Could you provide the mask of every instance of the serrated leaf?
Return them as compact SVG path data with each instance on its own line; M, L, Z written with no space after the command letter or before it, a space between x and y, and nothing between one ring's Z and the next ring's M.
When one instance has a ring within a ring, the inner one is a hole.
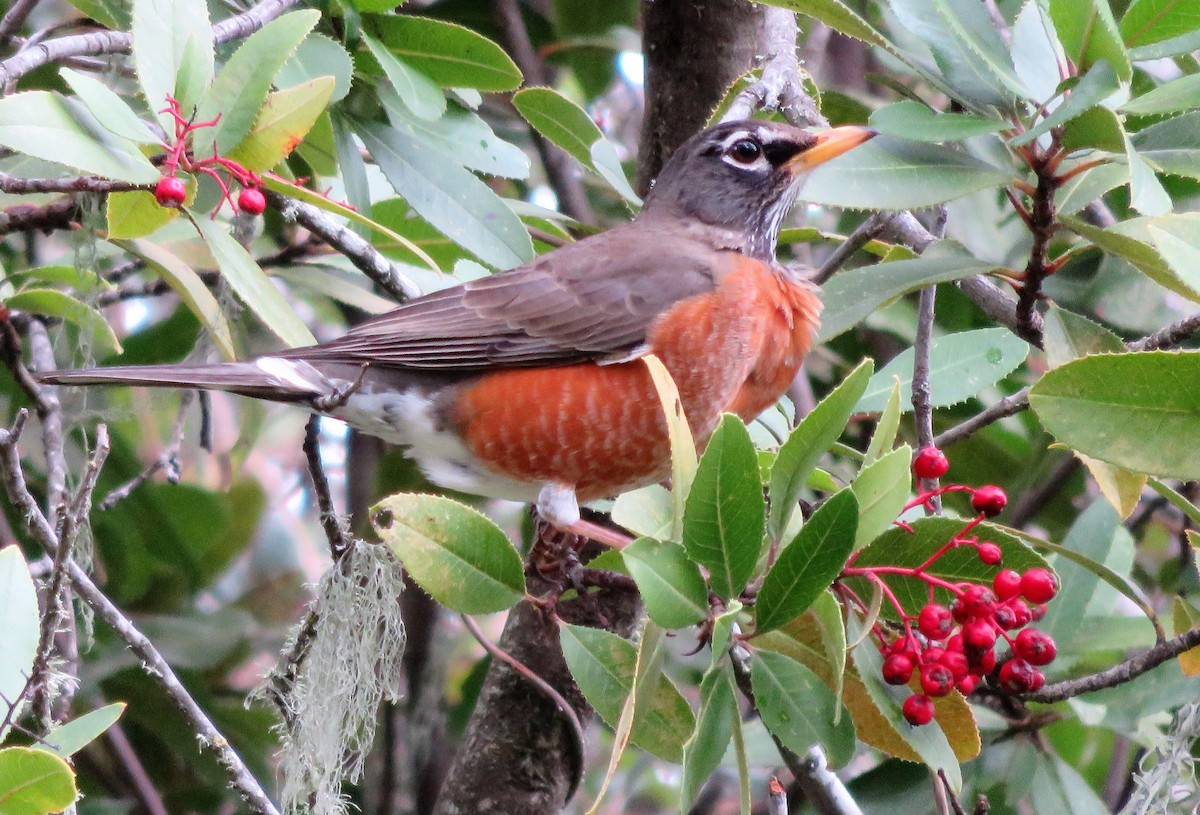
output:
M1047 430L1066 445L1089 456L1139 472L1155 475L1193 479L1200 478L1200 460L1193 454L1200 444L1200 392L1191 384L1200 381L1200 352L1154 352L1096 356L1075 360L1047 373L1030 391L1030 405Z
M353 62L343 45L320 33L310 33L300 44L276 76L275 83L279 89L286 89L323 76L333 76L335 83L330 102L341 101L350 91L353 74Z
M1107 61L1101 60L1086 73L1064 98L1061 103L1035 125L1023 133L1009 140L1010 146L1016 147L1031 143L1043 134L1074 119L1120 90L1120 82L1115 71Z
M237 146L228 152L227 157L238 162L251 171L266 172L288 156L301 142L324 111L331 97L335 80L331 77L321 77L300 85L271 93L266 99L253 126Z
M1200 111L1173 117L1138 132L1130 137L1139 155L1159 172L1193 178L1200 178Z
M1086 238L1108 253L1121 257L1159 284L1195 302L1200 302L1200 269L1190 265L1188 259L1200 250L1200 216L1194 213L1185 213L1146 218L1133 218L1106 229L1095 227L1074 216L1060 216L1061 222L1074 232ZM1157 245L1156 237L1163 245Z
M160 245L146 241L113 241L116 245L145 261L148 267L163 278L208 331L223 359L230 362L237 358L227 320L218 302L196 272L182 260Z
M781 447L771 470L769 483L770 507L767 530L772 539L779 540L787 527L807 478L821 457L840 437L856 403L865 389L873 368L873 361L868 358L861 363L804 418Z
M1173 201L1157 178L1153 170L1138 152L1127 135L1124 138L1126 158L1130 174L1130 205L1141 214L1151 216L1165 215L1173 210Z
M1015 71L1029 90L1032 100L1041 103L1047 102L1056 94L1061 80L1061 66L1066 66L1066 58L1048 11L1048 5L1040 0L1028 0L1017 16L1012 29L1012 55Z
M615 501L611 516L616 523L642 536L658 539L669 539L674 521L673 497L671 492L661 485L655 484L642 488L622 493Z
M1142 116L1185 111L1200 107L1200 75L1193 74L1184 76L1171 80L1136 98L1122 105L1120 109L1124 113Z
M9 546L0 549L0 619L4 620L5 636L0 637L0 694L7 702L6 707L21 698L28 677L32 672L39 639L39 608L36 590L20 547ZM0 741L4 738L8 730L7 720L0 728ZM15 719L24 705L18 704L12 718Z
M165 107L168 95L176 98L185 112L190 111L213 77L214 53L207 3L202 0L134 0L132 10L132 51L135 71L150 110L157 112ZM170 119L163 117L161 121L168 124Z
M1108 163L1093 167L1076 174L1061 188L1056 202L1060 215L1070 215L1078 212L1111 190L1128 182L1128 168L1119 164Z
M893 386L889 394L884 408L876 424L876 428L864 457L863 466L869 466L887 452L893 448L898 433L900 420L902 414L901 403L901 385L898 375L893 381Z
M222 275L229 283L238 296L270 330L291 347L297 347L315 344L316 340L281 292L277 289L247 250L232 237L224 226L203 215L191 215L191 219L209 249Z
M103 83L88 75L68 68L62 68L59 73L76 95L87 107L92 116L106 129L115 136L140 144L157 144L159 140L124 100Z
M1190 33L1200 27L1200 9L1187 0L1135 0L1129 4L1118 29L1128 47L1144 46Z
M1196 628L1200 628L1200 610L1183 597L1175 596L1172 605L1172 612L1174 632L1176 636ZM1181 670L1187 676L1193 676L1200 675L1200 646L1196 646L1178 655L1177 660Z
M637 584L649 617L664 628L673 629L683 628L698 622L708 615L708 595L706 585L697 565L687 557L687 552L678 544L644 537L636 540L621 551L630 574Z
M1072 561L1063 560L1055 564L1060 580L1060 592L1047 606L1046 615L1037 627L1055 638L1063 651L1068 652L1083 620L1087 606L1099 583L1099 578L1095 573ZM1093 501L1074 521L1062 542L1062 546L1099 564L1105 563L1118 536L1129 539L1129 534L1121 525L1117 514L1106 501Z
M110 241L124 240L143 237L152 233L179 217L181 211L177 208L160 206L153 193L141 189L127 192L116 192L108 194L105 204L106 208L107 236ZM180 176L188 188L188 197L194 200L195 192L195 183L191 179Z
M994 542L1001 548L1003 559L1000 566L990 566L981 562L973 545L953 547L925 569L925 573L951 583L966 581L989 584L1001 568L1010 568L1022 572L1034 567L1049 568L1044 558L1007 530L994 524L982 523L970 532L980 540ZM963 529L964 521L946 516L915 519L911 524L913 533L897 527L882 534L858 554L853 565L855 570L876 566L913 567L920 566ZM918 609L930 602L929 585L919 578L888 573L881 576L900 604L907 609ZM871 588L863 577L848 577L845 581L864 597L871 595ZM953 598L946 589L934 588L933 601L948 606ZM897 613L890 603L885 603L882 610L883 617L895 619Z
M78 269L73 266L63 265L50 265L23 269L7 273L5 281L20 288L32 281L66 286L80 292L101 291L113 291L117 286L95 272L87 269Z
M506 610L524 596L525 582L520 555L501 529L478 511L442 496L401 493L387 497L371 508L372 523L381 540L389 547L417 583L441 604L460 613L477 614Z
M75 298L56 289L27 288L7 298L5 305L11 309L63 319L79 327L84 338L95 344L98 354L120 353L122 349L118 338L106 319L98 310Z
M1128 82L1132 76L1132 67L1113 16L1108 0L1049 0L1050 15L1067 55L1080 71L1085 71L1101 59L1108 61L1123 82Z
M767 573L756 601L755 632L759 634L782 626L806 610L825 590L842 569L853 548L859 513L859 504L854 492L846 488L828 499L803 526L797 536L780 554L776 562Z
M831 681L828 685L834 694L837 705L834 721L838 723L843 707L844 681L846 668L847 650L845 623L843 619L841 606L830 590L821 593L805 614L805 619L811 619L817 628L825 659L828 664L828 673ZM821 675L823 682L826 677Z
M826 343L852 327L878 309L905 295L930 285L985 274L995 269L996 265L979 260L967 254L940 251L936 244L918 258L874 264L840 272L821 287L825 308L816 342Z
M814 169L805 184L803 196L810 203L856 209L899 210L923 207L941 203L981 190L1000 186L1013 180L1011 172L1000 170L961 151L942 146L883 137L879 137Z
M119 719L126 707L124 702L110 704L77 717L68 722L53 726L43 737L41 744L54 747L53 749L43 748L62 758L68 758L101 735Z
M380 40L396 56L444 88L472 88L483 91L507 91L515 89L521 82L521 72L501 47L487 38L462 26L434 19L406 15L373 18Z
M214 146L224 155L239 146L258 118L276 75L320 19L320 14L315 10L300 10L282 15L245 39L223 67L199 104L196 120L205 121L221 116L215 127L198 129L194 137L194 150L197 155L210 155Z
M65 760L45 750L22 747L0 748L0 815L46 815L63 811L74 803L78 794L74 774Z
M431 121L439 118L446 110L446 98L440 87L430 79L395 56L380 42L370 37L363 37L364 42L407 109L418 118Z
M580 690L601 719L613 727L617 725L625 701L633 690L635 672L637 664L637 649L631 642L606 631L568 624L563 624L560 630L560 637L566 662ZM677 763L683 759L683 746L694 729L695 717L686 701L667 677L660 672L647 690L648 705L638 707L629 738L635 745L660 758Z
M688 812L701 788L719 765L733 736L734 722L740 715L729 667L711 667L700 682L700 705L695 729L683 748L683 775L681 783L681 811Z
M636 207L641 205L642 201L630 185L621 164L619 157L613 144L606 139L601 139L590 146L591 165L597 174L624 198L627 202Z
M656 355L648 354L640 358L650 375L658 399L667 429L671 458L673 512L670 539L683 540L685 510L698 465L694 438L683 410L682 403L678 390L670 372Z
M1194 30L1153 44L1131 48L1128 53L1131 61L1136 62L1172 57L1188 54L1200 47L1200 30Z
M396 308L395 301L376 295L361 283L366 278L354 279L347 279L348 273L341 269L310 263L295 266L274 268L274 276L360 310L371 315L383 314Z
M1008 123L977 114L938 113L927 106L910 100L903 100L876 110L871 114L868 123L882 134L904 139L936 143L960 140L975 136L998 132L1011 127Z
M804 665L782 654L761 650L754 653L751 662L751 677L757 709L765 725L786 747L803 756L812 745L820 743L825 749L832 767L841 767L852 757L854 749L854 728L850 717L843 717L838 725L834 723L834 709L837 704L831 691Z
M487 122L474 113L453 107L437 120L431 122L418 119L405 109L399 110L388 102L388 94L380 94L393 127L404 130L428 149L445 155L448 159L468 168L492 175L523 179L528 177L530 169L530 158L519 148L497 136Z
M912 449L906 444L885 455L875 462L863 468L850 486L859 503L858 524L854 542L854 549L860 549L890 527L895 519L900 514L908 500L912 481L910 467L912 459Z
M532 243L521 221L486 184L466 170L450 162L426 160L419 143L401 131L370 122L358 126L359 134L392 185L423 218L484 262L499 269L507 269L533 259Z
M933 407L945 407L960 403L995 384L1018 368L1028 355L1029 345L1004 328L988 328L945 335L932 339L930 350L930 402ZM911 390L913 374L914 350L910 347L898 355L873 377L856 408L855 412L880 412L885 406L888 393L895 378L901 379L901 404L911 408Z
M154 183L160 176L159 171L128 141L111 135L93 120L88 124L89 113L78 103L73 103L78 110L74 111L62 97L48 91L25 91L0 98L0 145L24 154L115 180L138 184Z
M1121 353L1126 350L1124 344L1118 336L1096 322L1055 305L1051 304L1044 316L1043 325L1044 340L1047 362L1052 369L1070 361L1090 354L1109 353Z
M1148 478L1145 474L1139 473L1076 453L1096 483L1101 494L1117 512L1122 521L1127 519L1139 505Z
M763 547L764 505L755 449L746 428L738 417L726 414L712 435L700 460L687 499L683 519L683 545L691 559L709 569L712 589L724 599L736 598L753 572Z

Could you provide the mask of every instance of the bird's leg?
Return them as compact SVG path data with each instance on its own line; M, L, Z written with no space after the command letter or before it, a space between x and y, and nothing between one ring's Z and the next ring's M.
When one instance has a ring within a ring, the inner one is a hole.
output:
M589 538L603 545L618 549L623 548L632 541L628 536L589 521L582 520L574 487L551 482L545 485L540 491L536 504L538 514L554 527L562 531Z
M361 388L369 363L363 362L358 375L354 381L344 386L337 387L329 394L311 399L311 404L318 411L326 413L331 412L345 405L349 398Z

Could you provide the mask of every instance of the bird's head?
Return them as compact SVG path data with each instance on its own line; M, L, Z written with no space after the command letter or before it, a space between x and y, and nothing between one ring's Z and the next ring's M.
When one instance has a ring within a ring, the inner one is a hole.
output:
M680 217L714 230L734 248L764 259L772 259L782 218L793 203L809 170L876 136L875 131L865 127L845 126L814 133L791 125L763 120L743 120L722 123L695 135L678 148L662 170L645 201L643 217Z

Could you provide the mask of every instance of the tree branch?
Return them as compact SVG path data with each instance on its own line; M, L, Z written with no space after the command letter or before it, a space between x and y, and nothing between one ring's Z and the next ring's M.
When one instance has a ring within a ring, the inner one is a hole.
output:
M14 35L21 27L29 14L40 0L16 0L0 20L0 50L6 48Z
M761 78L736 96L722 120L729 121L748 118L758 109L770 110L779 109L790 123L810 126L829 127L828 119L821 115L814 102L803 90L800 83L800 71L796 49L798 29L794 13L779 7L769 7L764 10L761 35L762 49L766 55L761 71Z

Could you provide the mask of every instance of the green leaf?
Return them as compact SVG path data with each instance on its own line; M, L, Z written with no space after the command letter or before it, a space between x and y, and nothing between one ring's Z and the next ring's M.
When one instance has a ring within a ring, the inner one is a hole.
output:
M1088 604L1100 582L1096 574L1068 560L1062 559L1055 564L1061 583L1059 594L1047 606L1046 615L1037 627L1053 636L1063 652L1070 653L1070 645L1074 640L1083 621ZM1105 500L1096 500L1076 518L1061 545L1102 565L1106 561L1118 535L1130 539L1113 507Z
M1144 215L1155 216L1167 214L1173 209L1173 203L1170 196L1157 178L1153 170L1135 148L1127 134L1124 139L1126 158L1130 174L1130 205Z
M326 267L313 263L305 263L301 265L275 268L273 276L373 315L383 314L396 308L395 301L375 294L364 283L367 278L333 266Z
M1000 186L1013 180L1012 172L1000 170L961 151L937 145L880 137L814 169L810 174L803 191L804 199L810 203L856 209L899 210L929 206L951 200L981 190Z
M629 572L636 582L650 618L663 627L670 629L684 628L700 621L708 615L708 595L705 583L696 564L688 558L682 546L672 542L665 542L643 537L634 541L621 552Z
M1068 446L1087 455L1141 473L1190 479L1200 478L1200 460L1194 454L1200 443L1200 391L1191 385L1200 380L1200 352L1148 352L1087 357L1066 364L1044 375L1030 391L1030 405L1048 431Z
M285 297L273 284L246 249L233 238L224 226L203 215L188 214L210 251L221 273L239 297L271 331L291 347L297 347L315 344L314 338Z
M1196 252L1200 252L1200 216L1196 212L1147 218L1132 218L1107 229L1095 227L1074 216L1061 216L1059 220L1072 231L1086 238L1108 253L1121 257L1159 284L1195 302L1200 302L1200 269L1190 262Z
M70 4L84 15L93 19L109 29L128 30L131 24L131 3L127 0L69 0Z
M683 775L681 783L681 811L688 812L705 782L719 766L733 736L735 721L741 715L736 698L729 666L712 667L705 674L700 684L700 706L694 731L683 747Z
M320 19L320 13L315 10L301 10L282 15L245 39L221 70L199 104L196 120L205 121L221 116L217 126L197 130L194 137L194 152L198 155L209 155L215 146L223 155L238 147L258 118L276 75Z
M1067 55L1080 71L1085 71L1099 60L1106 60L1115 70L1122 82L1129 82L1132 76L1132 67L1110 8L1108 0L1049 0L1050 15Z
M159 171L129 142L111 135L93 120L89 123L90 114L81 106L74 112L62 97L46 91L29 91L10 95L0 100L0 145L24 154L115 180L139 184L154 183L160 176Z
M26 281L34 281L65 286L80 292L105 291L115 290L116 286L95 272L66 265L51 265L24 269L8 273L6 281L15 285L19 288L24 286Z
M901 385L899 377L895 377L884 408L877 422L875 431L864 457L863 466L868 466L877 460L886 452L891 450L894 444L898 433L900 420L903 412L901 406Z
M164 279L207 330L226 362L237 359L228 322L216 299L194 270L182 260L158 244L147 241L129 241L113 241L117 246L145 261L148 267Z
M1128 168L1119 164L1110 163L1093 167L1075 175L1060 189L1056 202L1060 215L1068 215L1077 213L1109 191L1128 182L1129 177Z
M408 110L418 118L432 121L442 116L446 110L446 98L440 87L425 75L414 69L396 57L380 42L370 37L363 37L364 41L370 51Z
M119 719L126 707L125 702L111 704L85 714L65 723L56 725L49 730L41 741L54 747L48 751L62 758L68 758L101 735Z
M890 528L907 503L911 486L911 472L912 450L906 443L862 469L851 486L859 505L858 525L853 548L859 549L871 542L880 534Z
M597 174L624 198L627 202L636 207L641 205L641 200L629 183L614 145L605 138L591 145L591 165Z
M1186 33L1155 43L1130 49L1128 53L1131 61L1137 62L1184 55L1189 54L1200 47L1200 30L1193 30Z
M353 74L353 62L346 50L341 44L320 33L310 33L300 44L276 76L275 83L281 91L323 76L334 77L335 83L330 102L341 101L350 91Z
M9 297L5 304L10 309L61 318L78 326L84 337L94 343L100 355L121 352L121 344L108 322L99 311L79 300L56 289L27 288Z
M78 794L73 773L65 760L45 750L22 747L0 748L0 815L47 815L63 811L74 803Z
M306 136L328 104L335 84L333 77L321 77L306 83L272 93L267 97L253 126L237 146L228 152L227 157L238 162L251 171L265 172L274 167L294 150Z
M4 620L5 634L0 640L0 691L6 707L20 698L33 667L39 639L39 608L36 590L20 547L9 546L0 549L0 619ZM0 741L4 738L8 729L7 725L0 727ZM17 705L18 715L23 705Z
M520 556L503 531L478 511L443 496L400 493L387 497L371 508L372 522L381 539L393 552L418 584L440 603L450 609L469 615L506 610L524 596L525 582Z
M566 663L581 692L600 717L611 727L616 727L626 698L632 693L637 660L637 649L631 642L606 631L568 624L563 624L560 630L560 638ZM683 746L694 729L695 718L687 702L667 677L659 672L655 678L647 677L647 705L638 704L632 726L631 741L642 749L660 758L677 763L683 759Z
M1029 93L1015 72L1008 52L981 4L948 0L890 0L889 5L900 23L928 46L944 76L961 100L977 108L981 106L1002 106L1017 98L1025 98Z
M1124 113L1142 116L1185 111L1200 107L1200 74L1193 74L1174 79L1122 105L1120 109Z
M616 523L642 536L658 539L668 539L672 533L674 505L672 493L660 484L654 484L639 489L626 492L618 496L614 504L611 516Z
M756 601L755 633L759 634L782 626L809 608L831 583L844 566L853 549L860 505L851 489L844 489L827 500L805 524L794 540L782 550L775 564L767 573Z
M830 590L823 591L806 612L817 628L824 654L824 658L829 667L832 681L828 685L834 693L837 705L834 720L835 724L839 723L844 690L847 653L846 631L842 607Z
M1133 0L1120 23L1119 31L1128 47L1144 46L1191 33L1200 27L1200 10L1190 0Z
M924 142L939 142L956 141L975 136L998 132L1012 126L1005 122L976 114L939 113L922 104L909 100L904 100L878 109L870 115L869 124L884 135Z
M358 126L358 132L392 185L423 218L484 262L499 269L506 269L533 259L532 243L521 221L486 184L465 169L450 162L428 160L418 141L402 131L376 124L363 123Z
M873 370L873 362L868 358L861 363L827 396L800 423L781 447L772 468L769 482L770 504L768 531L772 539L780 539L795 509L801 490L820 458L840 437L855 405L861 397Z
M881 678L882 658L878 650L867 642L852 651L852 658L863 686L874 705L883 716L888 727L933 770L944 770L952 788L960 790L962 783L960 766L946 734L937 718L923 726L911 726L903 717L901 709L903 702L912 692L907 686L893 686L885 684Z
M1049 14L1048 5L1040 0L1033 0L1023 5L1012 28L1012 56L1015 70L1031 94L1030 99L1040 104L1050 100L1057 92L1061 81L1060 66L1066 65L1066 57Z
M388 102L387 94L381 96L393 127L403 130L427 149L444 155L451 161L465 167L488 174L520 179L528 178L530 170L530 159L521 149L497 136L487 122L475 113L454 107L436 121L424 121L411 114L406 108L399 110Z
M177 98L186 117L212 79L214 64L214 53L208 8L205 0L133 0L132 21L132 51L135 70L149 109L157 112L166 106L168 95ZM171 120L164 116L159 120L167 124Z
M151 234L179 217L181 210L171 207L164 207L159 204L152 192L141 190L110 193L106 200L107 237L111 241L139 238ZM194 200L196 185L190 177L179 175L188 187L188 196Z
M1200 112L1192 112L1168 119L1134 134L1131 139L1139 155L1159 172L1193 178L1200 178Z
M982 523L971 532L981 540L993 542L1000 546L1003 558L1000 566L990 566L980 562L974 546L958 546L947 551L925 570L926 574L951 582L969 581L989 584L1000 568L1010 568L1022 572L1035 567L1048 568L1046 561L1023 541L1003 528L993 524ZM960 519L949 517L916 518L911 524L913 532L896 527L884 533L859 553L854 563L855 569L877 566L915 567L924 563L963 528L964 522ZM906 575L884 574L883 579L905 609L919 609L930 601L929 586L923 580ZM862 577L847 578L848 583L863 597L871 595L871 586ZM948 606L953 598L945 589L937 588L934 592L934 601ZM888 603L884 603L882 616L895 620L896 610ZM873 650L869 645L855 650Z
M1075 359L1091 354L1112 353L1122 353L1127 350L1119 337L1099 324L1087 318L1051 304L1044 316L1043 325L1045 350L1047 362L1052 369Z
M988 273L996 268L995 264L984 262L963 252L952 252L938 243L916 259L879 263L840 272L822 286L822 296L825 306L817 343L826 343L854 326L879 308L891 303L900 297L930 285Z
M962 402L995 384L1018 368L1028 355L1029 345L1004 328L987 328L940 336L932 339L929 356L930 383L930 402L933 407L947 407ZM879 412L885 407L887 397L895 379L901 380L901 399L905 413L911 408L911 391L915 350L911 347L895 357L873 377L856 408L855 412Z
M755 449L746 428L736 416L725 414L712 435L700 460L687 498L683 521L683 545L691 559L709 569L712 590L726 600L737 597L753 573L763 546L764 502Z
M849 716L841 717L838 724L834 724L834 712L838 705L831 691L804 665L782 654L761 650L754 652L751 662L751 678L757 708L767 729L793 752L804 755L812 745L819 743L825 748L831 766L840 767L850 760L854 751L854 727Z
M1017 147L1031 143L1043 134L1074 119L1114 94L1120 89L1120 81L1111 65L1107 61L1101 60L1089 70L1063 99L1060 104L1034 126L1023 133L1009 140L1010 146Z
M89 75L67 68L62 68L59 73L76 95L87 107L92 116L106 129L115 136L140 144L158 144L158 139L123 99L101 82Z
M521 72L502 48L483 36L462 26L438 20L407 15L372 18L380 40L394 55L444 88L472 88L484 91L511 91L521 83Z

